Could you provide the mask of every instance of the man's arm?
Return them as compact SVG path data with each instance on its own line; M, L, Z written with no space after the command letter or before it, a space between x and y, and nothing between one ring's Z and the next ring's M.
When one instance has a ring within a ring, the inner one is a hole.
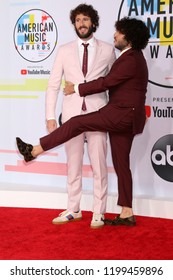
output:
M105 77L101 77L95 80L80 84L78 86L79 96L83 97L108 90L119 85L125 81L131 78L135 75L136 71L137 70L135 61L133 55L129 55L127 56L119 58L119 62L115 61L110 71ZM73 93L76 92L75 89L75 85L69 82L68 82L64 90L64 93L68 95Z
M81 97L84 96L93 94L105 91L109 88L104 87L103 84L102 79L104 78L99 78L97 79L86 83L76 84L76 85L68 81L66 81L64 89L64 94L66 95L70 95L74 93L78 93ZM83 90L87 89L87 92L83 92ZM91 87L92 91L90 89Z
M57 53L51 73L48 83L47 89L46 92L45 104L46 114L46 126L49 133L50 133L56 129L57 127L57 125L55 113L58 95L58 94L60 90L62 77L63 75L63 67L62 60L63 54L60 47Z

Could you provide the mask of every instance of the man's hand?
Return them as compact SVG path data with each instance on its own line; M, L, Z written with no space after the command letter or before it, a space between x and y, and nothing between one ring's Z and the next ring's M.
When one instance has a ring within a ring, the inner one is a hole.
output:
M64 90L63 90L65 95L70 95L74 93L75 92L74 88L74 84L72 82L66 81L65 80L65 85Z
M49 120L46 122L46 126L49 133L53 132L57 127L57 123L56 120L52 119L50 120Z

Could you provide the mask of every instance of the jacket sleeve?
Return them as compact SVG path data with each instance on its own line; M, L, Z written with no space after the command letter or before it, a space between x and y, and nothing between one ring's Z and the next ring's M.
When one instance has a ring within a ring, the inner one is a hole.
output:
M101 77L95 80L86 83L80 84L79 85L79 92L80 96L85 96L90 95L101 92L107 90L109 90L114 87L118 86L125 81L134 77L136 69L137 69L134 57L131 55L127 56L121 57L114 62L110 71L105 77Z
M63 75L63 52L61 47L60 47L57 53L53 66L49 80L46 92L46 115L46 119L51 119L49 118L55 119L55 112L57 100L61 85L61 83Z

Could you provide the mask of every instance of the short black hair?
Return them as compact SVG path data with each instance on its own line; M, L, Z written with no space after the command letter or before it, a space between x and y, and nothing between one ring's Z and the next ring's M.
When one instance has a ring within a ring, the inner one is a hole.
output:
M78 5L75 9L71 10L70 15L70 19L73 25L74 23L75 25L75 20L77 15L82 14L91 18L91 21L93 25L93 31L94 33L97 29L99 25L99 17L98 12L94 9L92 5L83 4L79 4L81 5Z
M120 32L125 35L125 39L130 43L133 49L139 50L143 49L147 46L150 36L149 30L145 23L143 21L136 18L134 18L124 17L116 22L115 25L116 30Z

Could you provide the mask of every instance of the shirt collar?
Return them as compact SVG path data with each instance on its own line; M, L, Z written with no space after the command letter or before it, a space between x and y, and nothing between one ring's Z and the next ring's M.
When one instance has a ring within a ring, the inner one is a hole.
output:
M81 43L89 43L90 46L94 46L95 38L93 37L91 38L87 41L84 41L80 38L78 38L78 45L79 47L83 44Z
M120 56L127 51L133 47L130 47L120 52L119 56Z

